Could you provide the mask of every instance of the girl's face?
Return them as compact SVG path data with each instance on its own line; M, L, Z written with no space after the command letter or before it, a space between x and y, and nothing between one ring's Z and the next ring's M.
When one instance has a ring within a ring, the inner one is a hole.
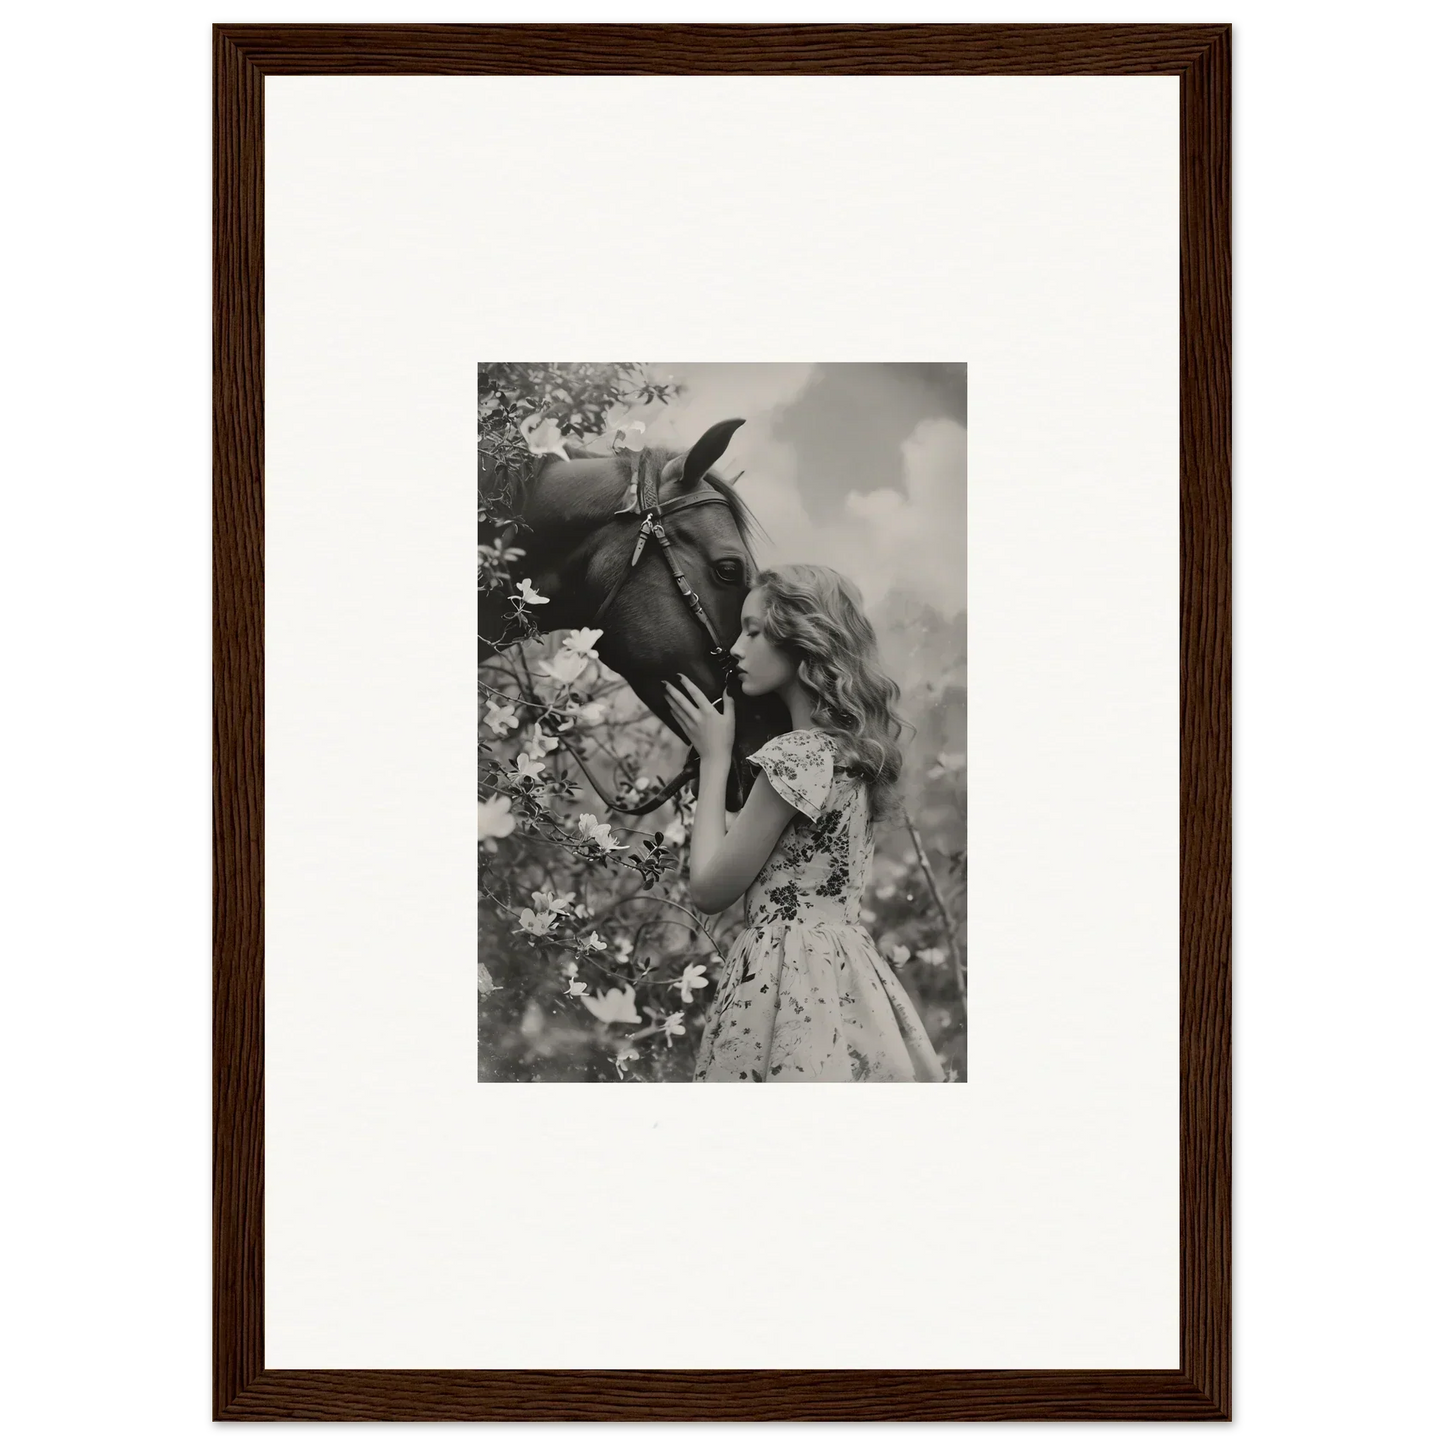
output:
M742 610L740 635L730 650L732 656L738 660L737 676L740 690L746 696L755 697L772 693L785 686L796 677L797 670L795 662L770 642L762 633L763 595L761 590L755 589L748 594Z

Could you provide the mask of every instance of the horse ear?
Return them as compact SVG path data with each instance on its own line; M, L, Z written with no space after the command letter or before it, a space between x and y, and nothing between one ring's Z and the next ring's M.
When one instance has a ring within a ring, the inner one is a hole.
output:
M688 452L682 475L680 490L686 492L699 484L706 473L723 455L734 432L744 423L744 419L736 418L717 423L705 431Z

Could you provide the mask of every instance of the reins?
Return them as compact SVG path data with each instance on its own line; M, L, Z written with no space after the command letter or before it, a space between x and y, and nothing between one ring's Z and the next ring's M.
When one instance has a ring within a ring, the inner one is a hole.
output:
M642 466L643 453L634 453L627 503L613 515L641 514L640 526L627 568L621 573L593 617L591 627L598 626L641 561L650 540L657 543L681 597L710 640L709 654L722 671L724 690L735 672L736 663L715 629L695 591L690 586L674 554L673 546L661 518L691 506L710 504L727 505L725 497L714 491L698 491L661 503L654 468ZM666 785L634 806L611 802L571 744L566 745L584 774L611 811L633 816L648 813L673 797L700 769L697 755L691 752L682 769Z

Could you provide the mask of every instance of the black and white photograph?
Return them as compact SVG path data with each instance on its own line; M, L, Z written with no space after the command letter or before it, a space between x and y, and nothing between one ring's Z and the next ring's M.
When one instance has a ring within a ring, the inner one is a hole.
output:
M478 363L478 738L477 1077L480 1082L967 1082L967 366L961 363L482 363Z

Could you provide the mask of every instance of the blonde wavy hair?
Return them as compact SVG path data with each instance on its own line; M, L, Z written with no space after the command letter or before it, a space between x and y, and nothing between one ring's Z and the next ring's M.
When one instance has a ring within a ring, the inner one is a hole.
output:
M853 582L829 567L795 563L761 571L753 585L762 595L761 629L765 637L796 664L803 691L810 701L815 725L835 741L839 764L863 779L867 787L870 816L874 821L894 819L900 811L899 784L903 754L898 740L905 724L894 707L901 693L897 684L882 671L875 632L862 610L861 598Z

